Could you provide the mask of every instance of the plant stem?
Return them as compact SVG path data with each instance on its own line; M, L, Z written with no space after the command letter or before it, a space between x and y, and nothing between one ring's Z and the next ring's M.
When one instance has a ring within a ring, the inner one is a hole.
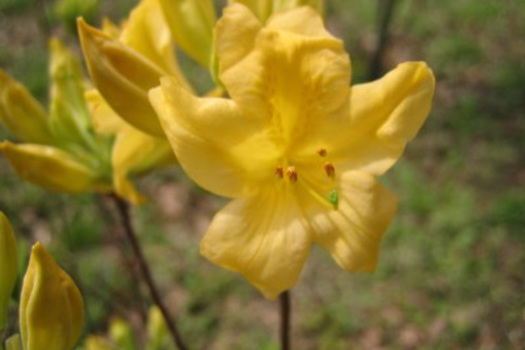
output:
M143 278L149 290L151 297L156 305L160 310L163 316L169 331L175 343L180 350L186 350L188 349L182 339L174 320L171 317L163 301L153 280L148 264L146 260L134 229L132 225L129 213L129 204L114 193L110 196L113 200L118 210L125 233L131 245L140 269Z
M290 291L285 291L279 295L280 311L280 332L281 350L290 350L291 348L290 330L291 322L291 312Z

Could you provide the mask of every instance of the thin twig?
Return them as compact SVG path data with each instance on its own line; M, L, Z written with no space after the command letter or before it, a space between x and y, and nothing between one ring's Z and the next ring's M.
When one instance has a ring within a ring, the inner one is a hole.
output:
M114 201L119 212L124 230L136 257L142 276L148 287L151 296L154 302L161 312L163 316L169 331L174 341L180 350L187 350L187 347L183 341L174 321L170 315L162 299L154 282L147 262L142 251L142 249L132 225L129 213L129 207L128 203L116 195L112 194L111 197Z
M280 311L280 332L281 350L291 350L291 338L290 334L291 318L291 314L290 291L285 291L279 295Z
M378 0L378 29L376 46L374 54L372 58L369 70L369 78L372 80L378 79L383 70L383 64L384 54L390 38L389 35L389 27L393 18L394 8L397 2L396 0Z

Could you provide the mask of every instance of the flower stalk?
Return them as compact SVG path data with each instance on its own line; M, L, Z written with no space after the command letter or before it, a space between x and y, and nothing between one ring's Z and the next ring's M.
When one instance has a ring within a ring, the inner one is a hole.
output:
M291 350L291 337L290 333L291 323L291 299L289 291L285 291L279 295L280 313L280 341L282 350Z

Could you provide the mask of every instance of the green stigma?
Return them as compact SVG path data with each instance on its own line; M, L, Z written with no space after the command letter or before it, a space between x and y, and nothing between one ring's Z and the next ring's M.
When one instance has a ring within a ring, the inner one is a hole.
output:
M335 210L337 210L338 209L339 197L337 189L332 189L329 194L328 198L334 209Z

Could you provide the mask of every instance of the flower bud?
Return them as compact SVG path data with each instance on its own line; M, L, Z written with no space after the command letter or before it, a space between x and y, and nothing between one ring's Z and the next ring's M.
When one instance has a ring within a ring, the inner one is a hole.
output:
M134 334L134 333L129 324L128 324L123 320L119 318L116 318L111 321L109 333L110 333L110 337L114 344L116 344L118 348L122 349L131 350L136 350L137 348L136 340Z
M0 210L0 265L1 269L0 278L0 335L6 327L7 319L8 303L16 281L17 275L17 253L15 235L5 215Z
M159 0L162 7L173 37L178 45L191 57L207 68L210 65L213 31L216 18L212 0L179 0L175 1L169 0Z
M114 111L129 123L139 129L153 135L162 136L163 132L155 113L148 101L147 92L150 88L158 86L160 77L167 74L162 69L144 56L117 40L78 19L78 28L80 40L90 75L95 85Z
M25 87L16 81L5 72L0 69L0 123L13 135L25 142L49 144L53 142L54 137L48 125L46 112L39 102L35 99Z
M82 331L84 315L84 309L83 300L79 290L69 275L60 268L40 243L36 243L32 249L29 265L24 278L20 303L20 328L23 347L27 350L69 350L73 348Z
M84 349L87 350L119 350L114 344L105 338L100 336L88 336L85 341L84 344Z
M148 345L147 350L158 350L163 348L167 339L167 327L165 321L161 312L159 308L153 305L149 310L148 315L148 322L147 326L148 334Z
M8 350L22 350L21 340L20 339L20 335L18 334L14 334L7 339L5 343L5 349Z
M90 190L106 190L104 183L94 171L80 162L68 153L58 148L43 145L31 144L14 144L8 141L0 142L0 153L3 153L10 164L20 177L39 186L52 190L73 193L77 193Z
M94 144L94 138L91 130L90 118L84 97L85 84L83 71L80 61L71 50L70 50L60 41L56 38L52 38L49 42L50 54L50 62L49 73L51 81L49 125L56 137L67 142L77 144L83 144L86 149L90 149Z

